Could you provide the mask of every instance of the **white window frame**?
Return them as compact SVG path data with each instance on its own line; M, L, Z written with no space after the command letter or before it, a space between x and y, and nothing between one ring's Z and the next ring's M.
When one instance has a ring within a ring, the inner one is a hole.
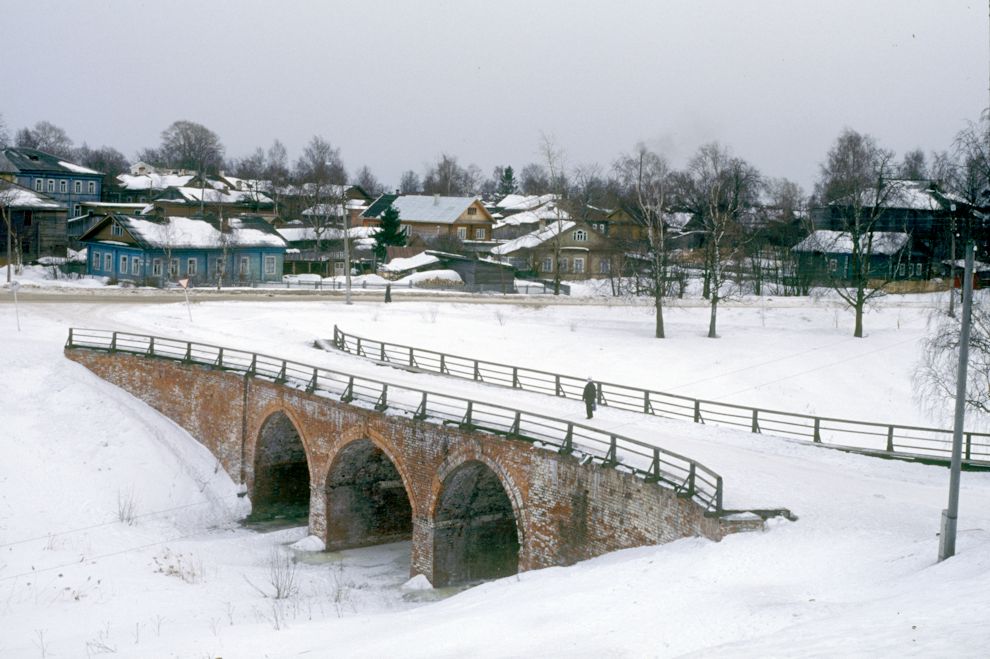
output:
M248 276L250 275L250 257L246 256L241 256L239 260L239 275Z
M113 222L111 226L111 236L119 237L124 235L124 231L122 226L115 222Z
M478 240L484 240L485 238L485 230L483 227L479 227L475 229L475 239Z
M334 264L334 276L337 277L344 276L345 272L345 263L341 261L335 261Z
M96 182L94 181L89 181L88 184L88 194L96 194Z
M834 258L829 258L827 264L828 272L835 273L838 269L838 260Z
M188 257L186 265L186 274L191 277L196 276L197 272L198 263L196 257Z
M62 178L59 182L59 191L62 195L68 193L68 181Z
M113 263L112 260L112 253L104 253L104 265L103 270L107 272L112 272Z
M54 193L55 189L55 180L53 179L47 179L47 192L52 193Z
M216 257L216 273L221 276L225 274L226 270L226 263L224 257Z
M264 274L274 276L276 273L276 257L273 255L265 255L264 258Z
M36 178L34 186L35 191L40 192L44 191L44 178Z
M169 277L178 277L179 273L180 265L180 260L177 258L171 258L169 265Z
M599 260L599 270L600 274L611 274L611 262L608 258L604 258Z
M461 226L457 228L457 235L458 239L463 240L467 239L467 227Z
M588 234L586 230L582 229L578 229L573 232L572 237L575 242L588 242Z
M119 257L119 265L118 272L122 274L127 274L128 270L128 256L125 254L121 254Z
M131 275L140 275L141 269L141 261L137 256L132 257L131 264Z
M74 187L74 193L79 195L82 191L82 183L80 180L76 180L75 179L73 189Z
M553 272L553 260L551 256L546 256L543 260L541 271L547 273Z
M573 257L573 272L576 274L585 274L585 257Z
M162 258L154 258L152 261L152 272L153 276L161 276L162 272Z
M562 256L558 259L557 264L558 272L563 273L567 273L569 265L568 261L568 257Z
M102 257L100 252L94 250L93 255L93 267L92 265L94 271L99 271L101 264L101 259Z

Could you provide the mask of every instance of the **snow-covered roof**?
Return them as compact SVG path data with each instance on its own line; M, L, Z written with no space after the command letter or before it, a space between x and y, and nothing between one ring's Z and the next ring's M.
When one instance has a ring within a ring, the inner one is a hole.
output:
M0 205L15 209L65 209L66 206L46 195L22 186L3 182L0 186Z
M345 212L344 206L341 204L318 204L303 210L301 214L305 216L338 217L342 217Z
M288 243L317 240L317 232L313 227L305 226L285 226L276 230ZM348 234L352 240L373 238L379 227L352 227L348 229ZM334 228L326 228L319 237L323 240L340 240L343 236L343 230Z
M66 169L75 173L97 175L101 174L98 171L65 161L59 160L58 164Z
M542 221L570 220L570 216L565 210L558 208L554 203L548 203L534 210L523 211L500 219L494 226L494 228L500 228L506 226L515 226L526 224L540 223Z
M235 204L247 202L265 204L274 203L268 196L261 192L229 190L194 187L179 187L175 190L183 199L165 199L161 201L171 201L199 203Z
M384 201L388 201L398 211L401 223L427 223L452 224L466 212L468 208L477 202L478 197L463 197L432 195L384 195L366 210L363 216L371 218L378 218L388 205Z
M689 212L673 212L665 214L664 216L667 226L673 229L682 230L685 228L692 218L693 214Z
M535 209L543 205L556 200L557 196L553 194L533 195L510 194L500 200L496 206L507 211L523 211Z
M180 187L185 185L195 177L191 175L162 174L154 172L148 174L134 175L121 173L117 177L121 187L125 189L134 191L147 190L162 190L173 187Z
M285 240L261 219L236 217L225 219L230 230L221 232L216 221L178 216L171 216L158 220L135 216L115 215L109 217L114 221L119 222L136 241L150 248L213 248L225 245L229 247L285 247Z
M850 254L853 250L853 241L850 233L831 230L816 230L791 249L796 252L816 252L834 254ZM899 232L874 232L859 236L860 249L864 254L872 238L871 254L890 255L894 254L908 244L910 237L907 233Z
M425 252L422 252L413 256L404 258L394 258L386 264L381 267L382 270L389 272L401 272L410 270L414 270L418 268L439 263L440 259Z
M576 223L572 221L564 221L562 222L555 222L541 229L529 233L497 246L490 251L494 255L507 255L523 249L530 249L535 248L562 233L574 227Z

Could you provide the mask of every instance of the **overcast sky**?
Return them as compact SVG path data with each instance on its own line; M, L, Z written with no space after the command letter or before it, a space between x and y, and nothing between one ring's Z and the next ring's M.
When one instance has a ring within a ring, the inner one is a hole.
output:
M565 152L569 166L596 162L607 169L618 155L643 140L681 166L701 144L718 140L771 176L795 179L809 192L828 148L844 126L868 133L899 154L918 146L927 152L948 148L956 132L988 106L988 5L957 0L726 0L634 1L494 0L318 2L255 0L185 2L2 0L4 65L0 68L0 111L11 131L46 119L64 128L77 143L113 146L132 158L140 148L159 145L161 131L178 118L200 122L218 133L230 157L241 157L280 138L294 161L310 137L319 133L340 148L349 172L367 164L384 183L395 187L403 170L418 171L444 151L489 173L495 165L523 166L538 159L541 134L551 135Z

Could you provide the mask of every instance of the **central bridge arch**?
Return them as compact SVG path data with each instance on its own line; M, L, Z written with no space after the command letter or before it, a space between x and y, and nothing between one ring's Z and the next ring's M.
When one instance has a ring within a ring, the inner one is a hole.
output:
M350 548L406 540L412 538L413 510L407 487L394 458L380 446L367 437L347 443L337 451L328 469L325 484L327 530L326 535L326 549Z
M308 519L310 504L310 473L308 455L297 426L284 411L275 411L269 415L261 425L254 450L253 483L250 494L252 506L251 520L263 520L279 518L290 519Z

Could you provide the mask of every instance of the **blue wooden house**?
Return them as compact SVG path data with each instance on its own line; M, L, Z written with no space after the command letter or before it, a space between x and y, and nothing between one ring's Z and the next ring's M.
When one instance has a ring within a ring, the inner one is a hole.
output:
M217 285L237 286L268 282L281 282L283 272L286 243L270 224L256 216L242 216L231 218L163 216L159 215L135 216L110 214L81 236L80 242L87 247L87 274L109 277L118 281L130 281L140 285L157 286L187 278L190 286Z
M34 149L22 147L8 147L0 150L0 175L38 193L42 193L64 205L70 217L81 216L83 202L99 202L101 198L103 173L63 160L56 156Z

